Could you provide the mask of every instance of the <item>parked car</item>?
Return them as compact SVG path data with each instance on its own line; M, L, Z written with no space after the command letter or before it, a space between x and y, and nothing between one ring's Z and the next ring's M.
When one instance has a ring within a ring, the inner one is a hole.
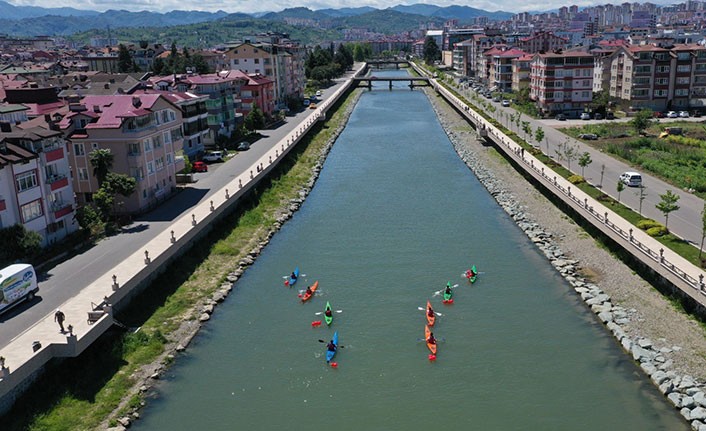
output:
M317 107L316 103L312 103L309 105L309 109L316 109Z
M666 115L667 118L678 118L678 113L674 111L668 111Z
M577 137L579 137L579 139L590 140L597 140L598 138L599 137L595 134L592 134L588 133L586 134L581 134Z
M607 120L611 120L615 119L615 116L613 112L609 111L606 114L606 118Z
M207 172L208 170L208 165L205 163L201 161L197 161L192 164L192 171L195 172Z
M686 111L680 111L679 113L679 117L682 118L689 118L689 113Z
M510 102L507 100L502 100L501 105L504 107L510 107Z
M591 118L590 114L586 112L584 112L580 114L580 119L583 120L590 120Z
M493 102L500 102L500 100L501 100L499 96L496 96L492 98Z
M32 301L39 289L37 285L37 279L35 271L32 265L28 264L12 264L0 270L0 313L22 302L23 300Z
M309 99L304 99L303 101L303 105L306 107L310 105L310 103L311 103Z
M566 121L566 116L563 114L557 114L555 117L556 120L562 121Z
M316 93L316 97L321 97L322 93L321 90L317 90Z
M639 187L642 183L642 179L640 173L628 171L621 174L619 180L625 184L632 187Z
M653 114L654 117L657 118L664 118L665 114L659 111L655 111Z
M602 120L603 118L601 114L599 113L595 113L594 115L594 119L597 120Z
M485 93L484 96L489 99L492 97L491 93L487 92L489 93Z
M244 142L240 142L236 148L237 151L247 151L250 147L250 143L246 141L242 141Z
M223 162L225 156L223 152L221 151L211 151L204 156L203 159L204 160L208 162Z
M695 111L692 111L691 116L694 117L698 118L701 117L701 112L697 110L693 110Z

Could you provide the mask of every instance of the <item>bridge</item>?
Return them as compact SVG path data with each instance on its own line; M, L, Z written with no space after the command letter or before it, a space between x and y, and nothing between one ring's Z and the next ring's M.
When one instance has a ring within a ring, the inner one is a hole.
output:
M376 60L371 60L367 61L368 67L373 68L379 68L384 65L394 65L396 69L399 69L400 65L409 65L409 61L402 59L380 59Z
M421 86L428 86L430 85L428 77L417 77L413 76L403 77L382 77L371 76L367 77L357 77L353 78L354 83L360 86L367 87L368 89L372 89L372 83L383 81L389 82L389 88L392 89L393 82L409 82L410 89Z

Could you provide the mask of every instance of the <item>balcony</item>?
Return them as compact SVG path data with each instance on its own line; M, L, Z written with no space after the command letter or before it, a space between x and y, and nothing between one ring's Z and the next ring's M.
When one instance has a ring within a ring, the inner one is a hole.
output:
M50 208L54 215L55 220L59 220L59 219L68 215L72 213L73 208L71 203L59 201L60 202L55 202L51 203Z
M64 157L64 152L62 147L58 147L58 148L45 152L45 154L46 162L50 162L61 159Z
M47 177L46 182L50 187L51 192L67 186L69 184L67 176L62 174L57 174L59 175L54 175Z
M5 200L1 195L0 198L0 211L2 211L6 210L6 204Z

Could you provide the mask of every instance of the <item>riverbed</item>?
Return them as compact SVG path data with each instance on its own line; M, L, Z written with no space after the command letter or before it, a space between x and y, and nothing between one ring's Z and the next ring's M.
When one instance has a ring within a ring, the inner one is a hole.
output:
M607 429L684 430L689 428L623 352L565 282L508 217L456 155L424 94L399 85L390 92L385 82L363 96L326 161L316 185L297 214L278 233L167 375L133 429L154 430L308 429L329 426L345 429L419 429L432 427L516 430L536 429L579 430ZM429 300L440 314L433 331L440 340L437 360L430 363L425 343L417 341L424 333L425 314L417 309ZM336 357L337 369L326 366L323 344L337 329L342 347ZM327 300L336 311L332 328L310 326L319 319ZM318 280L320 293L303 305L297 297L298 291ZM449 281L456 285L453 305L444 305L436 293ZM283 277L298 266L304 274L294 288L284 287ZM482 273L472 287L460 274L474 263ZM375 71L376 76L405 73L401 71Z

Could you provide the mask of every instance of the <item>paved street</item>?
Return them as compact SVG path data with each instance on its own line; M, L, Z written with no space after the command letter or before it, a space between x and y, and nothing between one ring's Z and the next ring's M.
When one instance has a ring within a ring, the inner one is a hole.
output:
M37 321L54 312L56 308L113 267L136 251L167 228L176 219L190 208L207 199L213 193L243 172L304 120L315 112L312 110L306 109L286 118L287 122L271 130L260 131L264 137L254 143L248 151L239 153L233 158L222 164L210 165L208 174L197 174L198 182L189 186L154 210L136 219L131 225L124 227L121 233L105 239L94 246L61 263L39 275L39 295L32 303L24 303L0 317L0 348ZM334 85L323 90L321 100L325 100L338 89L353 72L348 72L344 77L337 79ZM72 320L73 316L67 316L67 320ZM355 64L356 69L361 65Z
M669 215L669 227L671 231L698 246L701 238L701 213L705 201L694 195L667 183L645 172L630 166L577 140L571 138L550 126L554 120L535 120L523 113L521 121L529 121L534 134L537 127L542 127L546 136L545 141L541 143L541 150L552 157L566 167L566 162L559 159L556 154L559 145L567 141L578 147L581 153L588 151L591 155L593 162L585 168L585 178L594 185L601 185L601 166L605 165L603 180L603 191L617 200L618 196L616 188L620 173L627 171L637 171L641 173L646 190L647 196L642 205L642 212L644 216L657 220L661 223L665 222L664 215L654 207L660 200L659 195L665 193L669 189L678 194L682 198L677 202L681 209ZM513 124L508 127L508 114L515 114L515 109L503 107L498 103L490 102L498 108L494 115L497 120L520 136L525 138L524 133ZM621 202L629 206L637 211L639 204L637 189L626 187L620 195ZM581 169L575 159L571 166L571 170L580 175ZM470 101L472 90L461 90L465 97ZM580 125L595 121L572 120ZM562 125L571 125L570 121L556 122ZM703 118L692 118L687 121L703 121ZM536 145L534 137L525 140ZM501 111L506 113L501 122L500 115ZM677 119L662 119L661 121L674 121Z

